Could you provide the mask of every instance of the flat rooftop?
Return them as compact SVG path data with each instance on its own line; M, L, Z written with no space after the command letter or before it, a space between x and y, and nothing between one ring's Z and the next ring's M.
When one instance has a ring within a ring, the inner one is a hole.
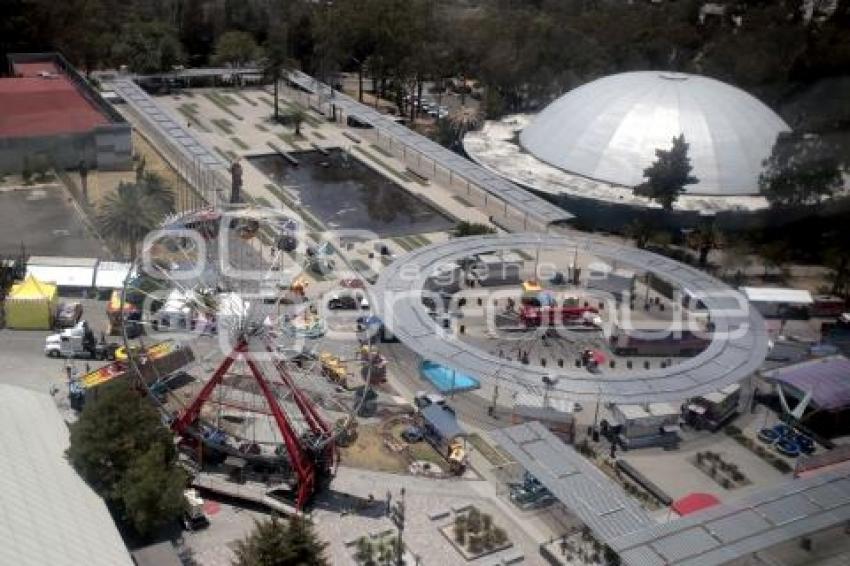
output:
M67 76L53 63L49 61L27 63L17 63L12 67L17 76L9 78L0 78L0 108L4 109L0 115L0 137L30 137L85 132L97 126L110 123L109 118L100 112L80 91Z

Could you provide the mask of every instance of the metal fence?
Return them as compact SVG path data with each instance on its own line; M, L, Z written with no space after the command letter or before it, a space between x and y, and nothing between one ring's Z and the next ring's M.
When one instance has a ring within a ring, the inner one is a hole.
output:
M127 106L136 119L136 130L141 135L155 148L185 182L191 190L183 202L179 203L184 209L198 208L207 205L215 207L228 201L230 188L229 172L223 167L215 167L202 163L199 157L187 155L186 151L176 143L165 133L143 112L130 105Z

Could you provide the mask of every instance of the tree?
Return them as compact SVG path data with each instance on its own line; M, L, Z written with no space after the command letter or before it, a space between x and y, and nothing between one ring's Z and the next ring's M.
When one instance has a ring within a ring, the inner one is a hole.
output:
M143 454L132 461L118 487L119 494L124 508L124 513L130 525L141 535L146 537L155 532L157 528L179 519L187 506L183 494L186 484L186 474L174 464L173 450L169 455L163 444L154 444Z
M121 182L114 192L106 196L102 202L96 218L97 225L102 235L128 246L130 259L135 260L137 253L137 246L147 233L156 228L164 216L174 210L175 200L174 193L157 174L142 172L141 181L134 183Z
M625 226L625 235L633 240L637 248L644 249L650 241L655 231L654 226L648 222L640 219L636 219Z
M308 566L325 566L329 564L324 555L327 544L320 541L314 532L312 524L309 519L301 516L293 516L286 523L274 516L269 520L255 522L255 528L245 539L237 542L234 552L236 557L233 562L234 566L287 566L291 565Z
M687 185L699 182L697 178L690 174L692 168L688 154L688 147L683 134L672 139L672 146L670 150L656 149L656 162L644 170L644 177L648 180L634 189L635 194L646 197L659 203L666 210L672 210L673 204L684 191Z
M786 242L779 240L774 240L764 245L759 252L763 259L764 275L767 278L769 269L773 268L778 270L784 274L784 267L788 260L790 251Z
M759 185L761 192L773 206L789 206L814 204L832 196L844 186L841 169L834 147L828 144L820 136L791 134L779 136L770 156L764 163L764 170L759 177Z
M497 233L495 229L485 224L464 221L460 221L455 227L453 231L454 236L459 237L463 237L479 235L493 234Z
M293 68L295 64L288 55L287 40L285 28L281 23L270 26L264 52L265 55L261 62L264 74L267 78L272 80L274 91L274 111L273 118L275 122L279 122L279 82L284 72L289 68Z
M221 35L216 43L213 60L216 64L227 65L237 69L242 67L247 63L259 59L262 55L261 51L252 35L246 32L240 31L228 31Z
M724 237L722 233L712 221L699 227L688 234L687 241L687 245L698 252L698 265L703 268L706 267L709 253L714 250L720 248L724 242Z
M301 136L301 132L300 130L301 126L306 119L306 113L300 106L296 105L292 105L289 113L288 114L288 120L292 125L294 129L294 134L297 136Z
M163 447L163 458L173 458L174 453L171 433L163 427L158 413L147 401L125 383L113 382L98 387L92 399L87 401L78 421L70 426L70 444L67 455L71 464L98 494L113 502L121 499L119 485L136 458L157 446Z
M368 538L364 536L357 539L357 548L355 556L355 560L359 563L364 565L368 565L374 563L374 549L372 544Z
M112 58L117 65L126 64L132 72L147 74L171 70L174 66L182 63L185 58L177 31L172 25L159 21L143 22L138 20L125 25L120 33L118 42L113 46Z

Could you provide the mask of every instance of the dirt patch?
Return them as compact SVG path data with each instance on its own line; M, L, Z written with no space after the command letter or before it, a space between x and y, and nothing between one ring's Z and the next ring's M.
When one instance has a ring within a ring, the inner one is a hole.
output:
M409 465L416 460L432 463L444 470L447 466L446 460L429 444L425 440L410 445L401 438L401 432L413 423L409 417L394 417L379 425L362 425L358 427L357 439L352 445L340 449L341 463L350 467L395 473L409 473Z
M396 473L407 473L408 459L400 453L393 453L385 445L384 436L380 427L375 425L359 425L357 433L357 439L352 445L340 449L340 457L342 465L363 469Z

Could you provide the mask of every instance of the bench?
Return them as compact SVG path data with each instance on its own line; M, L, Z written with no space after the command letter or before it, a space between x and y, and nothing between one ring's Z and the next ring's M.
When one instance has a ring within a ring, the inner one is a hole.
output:
M344 136L353 142L359 144L361 143L361 140L355 136L347 132L342 132L343 137Z

